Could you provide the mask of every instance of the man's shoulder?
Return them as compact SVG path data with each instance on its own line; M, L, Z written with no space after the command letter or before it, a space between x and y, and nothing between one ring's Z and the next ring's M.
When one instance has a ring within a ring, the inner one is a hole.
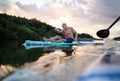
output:
M73 27L69 27L67 28L73 29Z
M69 27L69 29L74 30L73 27Z

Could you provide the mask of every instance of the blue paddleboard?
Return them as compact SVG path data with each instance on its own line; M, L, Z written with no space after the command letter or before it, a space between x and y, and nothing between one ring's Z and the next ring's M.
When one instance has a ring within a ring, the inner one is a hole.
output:
M24 45L26 49L35 48L39 48L52 47L73 47L71 46L76 45L89 44L96 44L94 42L80 41L79 42L73 41L72 43L58 42L54 42L42 41L38 41L26 40L24 44L22 45Z

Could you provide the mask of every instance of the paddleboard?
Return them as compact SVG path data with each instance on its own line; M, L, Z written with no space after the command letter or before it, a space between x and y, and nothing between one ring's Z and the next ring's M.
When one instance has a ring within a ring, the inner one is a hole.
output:
M77 45L90 44L95 44L95 42L89 41L80 41L78 42L74 41L71 43L59 42L55 42L41 41L35 41L29 40L25 40L25 43L22 45L24 45L26 49L37 48L41 48L54 47L72 47L73 45Z
M78 45L80 43L73 41L75 42L70 43L60 42L53 42L41 41L36 41L26 40L24 44L22 45L36 45L49 46L67 46L74 45Z

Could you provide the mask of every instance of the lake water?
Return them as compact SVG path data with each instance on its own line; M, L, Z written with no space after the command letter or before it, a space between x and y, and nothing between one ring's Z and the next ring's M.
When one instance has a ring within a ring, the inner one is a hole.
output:
M2 47L1 46L0 55L1 55L0 58L1 60L0 65L1 63L0 70L0 77L1 79L5 78L4 79L3 81L74 81L86 71L86 69L90 67L92 63L93 64L97 64L96 63L98 59L101 60L105 54L115 55L119 55L120 51L120 45L119 41L114 41L111 39L106 39L103 41L94 41L98 43L103 43L103 45L101 44L97 44L93 45L89 44L77 46L73 46L72 48L68 48L53 50L53 48L39 49L41 48L27 50L21 45L16 45L12 43L9 44L9 45ZM107 59L108 62L111 59ZM118 60L117 60L116 63L120 61ZM106 59L105 60L106 62Z
M3 44L0 48L0 58L1 62L0 60L0 65L10 65L14 67L18 67L22 65L26 62L31 62L36 60L45 52L41 49L36 49L26 50L22 44L15 42L17 43L8 43L7 45Z

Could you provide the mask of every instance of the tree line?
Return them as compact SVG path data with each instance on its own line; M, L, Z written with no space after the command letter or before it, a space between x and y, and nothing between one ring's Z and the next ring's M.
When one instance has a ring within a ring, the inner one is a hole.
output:
M54 27L52 27L52 26L40 21L41 20L38 20L34 18L30 19L19 17L9 15L5 14L0 14L0 41L21 41L23 42L28 39L31 40L42 40L43 37L49 37L57 35L62 35L54 29L56 28ZM84 33L77 35L81 38L94 38L91 35Z

